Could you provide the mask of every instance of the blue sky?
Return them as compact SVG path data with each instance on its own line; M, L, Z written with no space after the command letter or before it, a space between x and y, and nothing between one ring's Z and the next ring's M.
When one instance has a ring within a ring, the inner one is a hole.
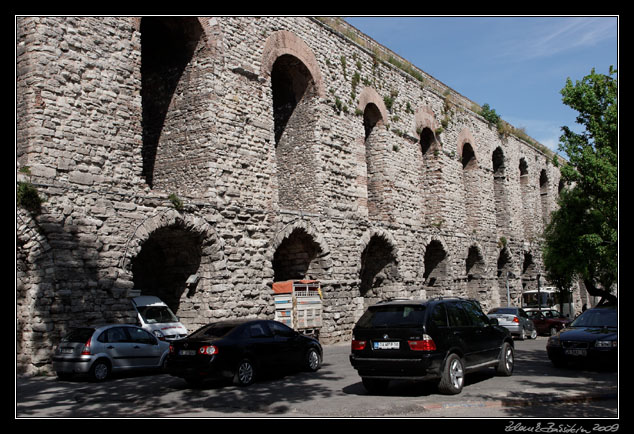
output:
M376 41L400 55L419 68L466 97L481 105L487 103L506 121L517 127L523 127L529 136L556 151L562 126L568 126L577 131L582 131L575 121L577 113L562 103L560 92L569 76L573 81L580 80L594 68L597 72L607 74L611 64L618 70L618 18L614 16L588 16L554 17L544 16L505 17L499 16L401 17L344 17L346 21Z

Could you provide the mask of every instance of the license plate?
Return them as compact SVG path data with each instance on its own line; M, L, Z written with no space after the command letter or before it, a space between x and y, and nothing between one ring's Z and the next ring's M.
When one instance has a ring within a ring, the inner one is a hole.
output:
M194 350L180 350L179 353L179 355L184 356L192 356L196 355L196 351Z
M399 349L399 342L374 342L373 344L373 348L376 349Z
M73 349L71 348L61 348L61 353L64 354L71 354L73 353Z
M566 349L565 352L566 355L575 356L586 356L586 349Z

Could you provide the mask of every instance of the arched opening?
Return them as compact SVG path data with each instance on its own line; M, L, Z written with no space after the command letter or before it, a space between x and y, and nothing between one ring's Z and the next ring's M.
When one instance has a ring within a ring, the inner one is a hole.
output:
M156 182L162 183L171 176L156 173L158 148L166 123L181 123L188 119L188 115L181 115L177 109L170 114L170 107L174 105L174 96L188 65L192 59L203 34L202 28L196 17L146 17L141 20L140 28L141 36L141 85L143 146L142 146L143 176L150 187L154 187ZM179 152L166 150L162 158L169 160ZM179 142L178 137L172 137L175 143ZM183 116L182 120L170 118ZM170 169L178 165L169 164Z
M522 266L522 285L523 291L533 289L537 289L536 272L536 266L534 262L532 254L530 252L526 252L523 259Z
M387 210L386 202L387 198L386 184L387 180L384 171L384 138L376 127L382 123L383 118L380 109L373 103L367 103L364 110L363 120L365 135L365 153L367 184L367 200L368 214L370 218L384 218Z
M429 292L431 289L432 295L440 295L443 283L447 278L447 253L439 240L433 240L427 245L424 256L424 274L423 272L424 285Z
M500 300L505 300L509 305L513 305L511 292L511 288L514 277L515 277L512 272L512 257L507 247L503 247L498 255L497 264L497 273L498 285L500 293Z
M202 235L182 228L177 225L161 228L153 232L144 243L139 253L132 261L133 282L136 289L141 291L141 295L153 295L162 299L174 313L178 313L181 299L187 287L187 281L190 276L196 274L200 266L202 255Z
M480 198L478 192L479 181L477 171L477 162L475 152L471 144L467 142L463 144L461 156L463 185L464 193L464 198L466 221L467 227L473 231L477 231L478 225L478 216L479 202Z
M532 234L531 227L532 229L532 212L529 200L530 196L530 189L528 165L525 158L521 158L519 164L520 193L522 204L522 219L524 230L524 234L525 238L530 238Z
M467 292L468 296L477 300L481 300L480 294L481 292L485 293L488 289L485 283L484 277L485 271L485 265L483 256L480 250L477 246L469 246L467 257L465 261L465 272L467 279Z
M278 57L274 63L271 72L271 81L273 100L274 134L275 136L279 203L281 207L291 209L316 210L318 194L312 145L315 140L314 133L317 118L315 96L315 85L309 70L303 62L293 55L285 54Z
M275 252L272 264L274 272L274 281L280 281L304 279L321 279L326 275L327 269L327 264L324 258L325 253L311 235L301 228L296 228L289 236L284 239Z
M541 169L539 182L540 186L540 194L542 214L542 220L544 225L548 224L549 214L549 182L547 174L545 169Z
M510 216L510 212L508 204L505 164L505 159L503 151L501 147L497 147L494 151L492 155L493 181L496 223L496 227L504 232L509 229Z
M365 307L379 301L385 293L391 289L390 286L397 282L399 278L397 262L393 247L384 237L374 234L361 254L360 289L360 294L364 299L364 303Z
M424 127L421 132L420 137L421 153L422 151L423 156L427 156L429 152L433 152L437 150L439 145L435 135L433 131L428 127Z

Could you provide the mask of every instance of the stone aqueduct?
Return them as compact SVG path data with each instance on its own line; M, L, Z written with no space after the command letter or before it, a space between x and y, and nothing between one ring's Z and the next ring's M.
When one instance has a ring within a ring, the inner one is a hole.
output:
M272 281L310 277L323 282L324 324L320 336L325 343L346 339L365 305L387 297L471 296L487 307L507 302L507 284L514 301L524 288L535 287L542 270L539 233L556 203L560 174L551 154L512 135L502 135L474 111L473 103L420 70L395 67L385 56L404 61L351 27L308 17L18 17L16 24L16 148L17 180L34 184L43 200L40 213L16 209L16 330L18 369L27 373L48 366L51 347L68 328L88 323L133 321L129 297L138 293L160 295L190 329L224 317L273 317ZM198 276L197 283L186 283L190 275Z

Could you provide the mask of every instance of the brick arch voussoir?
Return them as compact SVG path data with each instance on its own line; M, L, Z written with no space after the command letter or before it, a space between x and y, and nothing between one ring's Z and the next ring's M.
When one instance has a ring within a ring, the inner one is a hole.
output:
M310 73L314 82L316 93L318 97L323 98L325 93L322 75L316 58L311 48L300 37L289 31L282 30L272 33L265 42L262 57L262 66L261 73L270 77L275 61L281 56L286 54L294 56L304 64Z
M371 103L375 105L378 108L381 115L381 120L384 124L389 119L387 109L383 100L383 99L377 92L374 88L370 87L365 87L361 92L359 96L359 102L357 106L358 110L364 111L367 105Z

